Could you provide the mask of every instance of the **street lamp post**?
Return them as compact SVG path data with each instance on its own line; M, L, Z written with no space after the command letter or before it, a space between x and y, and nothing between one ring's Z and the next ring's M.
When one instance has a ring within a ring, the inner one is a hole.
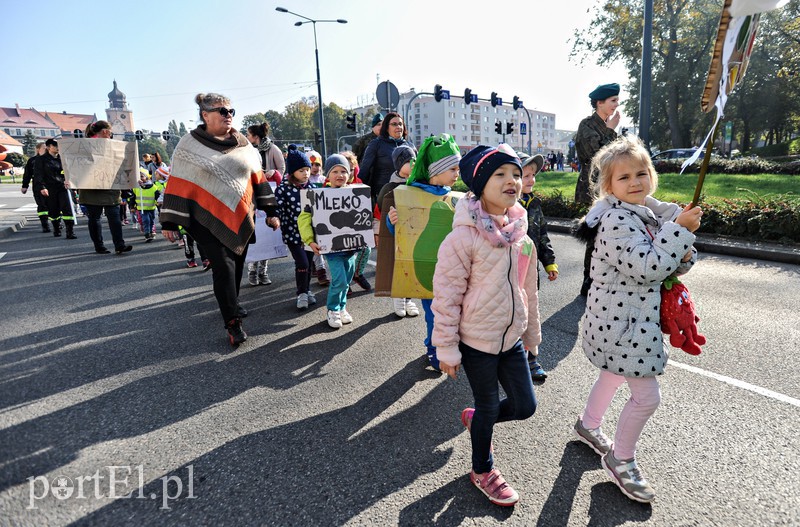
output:
M321 139L321 154L324 160L327 158L325 133L322 96L320 75L318 47L317 43L316 26L316 22L328 22L346 24L347 20L342 19L330 20L317 20L292 12L285 8L281 7L276 7L276 11L295 15L305 20L296 22L294 25L299 27L306 23L312 23L315 43L316 70L318 91L319 117L319 123Z

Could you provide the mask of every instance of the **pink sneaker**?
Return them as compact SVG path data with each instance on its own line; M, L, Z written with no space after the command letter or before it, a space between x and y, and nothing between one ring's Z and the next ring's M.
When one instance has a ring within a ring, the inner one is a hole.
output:
M494 504L500 506L514 506L519 500L519 494L506 482L498 469L494 468L487 473L481 474L477 474L472 470L470 474L470 479L475 486Z

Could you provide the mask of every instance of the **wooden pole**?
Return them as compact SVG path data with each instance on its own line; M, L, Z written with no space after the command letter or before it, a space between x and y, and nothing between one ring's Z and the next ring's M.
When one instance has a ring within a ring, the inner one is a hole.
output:
M703 185L705 176L707 172L712 150L717 133L722 120L717 122L706 146L706 150L704 156L700 169L698 181L696 186L695 193L691 202L691 208L696 207L699 200Z

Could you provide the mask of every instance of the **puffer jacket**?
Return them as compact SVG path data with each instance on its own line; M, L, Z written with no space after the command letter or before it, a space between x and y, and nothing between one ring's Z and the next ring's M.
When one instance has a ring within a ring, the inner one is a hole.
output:
M432 341L436 347L439 360L450 365L459 365L462 357L458 347L460 341L483 352L494 354L510 349L521 337L526 348L535 350L541 341L537 286L537 258L534 244L526 234L527 227L526 212L518 202L508 213L510 221L523 218L520 232L515 234L505 246L499 246L486 233L475 211L470 209L473 198L469 197L457 201L452 230L440 246L433 282L434 296L432 307L435 317Z
M586 308L582 321L582 341L584 353L595 366L626 377L641 377L661 375L668 360L668 351L664 348L660 325L660 285L669 275L686 273L696 261L696 252L692 246L696 236L674 221L682 210L679 206L648 197L644 206L625 203L611 195L595 203L585 220L588 227L598 229L591 260L590 275L593 281L588 293ZM684 264L680 261L691 249L693 258Z

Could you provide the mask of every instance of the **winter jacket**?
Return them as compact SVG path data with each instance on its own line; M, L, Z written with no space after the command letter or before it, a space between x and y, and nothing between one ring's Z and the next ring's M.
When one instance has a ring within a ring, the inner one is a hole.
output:
M505 244L498 244L488 233L486 221L495 223L474 209L477 202L469 195L457 202L452 230L440 246L433 282L434 296L432 307L435 317L432 341L437 348L437 355L440 361L452 365L460 364L459 341L486 353L495 354L510 349L521 337L526 348L535 350L541 341L537 286L537 261L535 247L526 233L527 223L524 208L517 203L508 213L509 221L517 223L517 228Z
M34 189L38 194L44 187L51 191L59 191L65 188L65 178L60 157L53 157L48 151L43 154L35 157L34 168Z
M542 264L547 272L554 271L558 271L558 267L555 263L555 256L549 236L547 226L541 206L541 199L531 194L523 194L520 200L520 204L527 210L528 228L527 233L534 243L537 250L538 259Z
M275 189L275 197L277 201L278 209L278 215L280 222L283 241L288 245L299 245L303 244L298 226L298 217L302 211L301 206L301 189L313 188L307 183L300 187L298 187L289 181L288 175L279 186Z
M389 180L391 176L395 171L392 159L392 153L395 148L402 145L412 145L404 139L397 139L381 136L370 142L366 149L363 159L360 163L360 177L364 183L372 188L372 195L375 197Z
M590 274L593 281L588 293L585 313L582 319L582 339L584 352L595 366L623 376L640 377L661 375L668 360L668 354L663 345L660 323L660 284L672 274L683 274L689 270L697 257L692 245L696 236L674 221L682 210L677 204L664 203L648 196L644 206L625 203L611 195L595 203L585 219L586 225L597 230L591 261ZM685 264L680 261L691 249L693 258Z

